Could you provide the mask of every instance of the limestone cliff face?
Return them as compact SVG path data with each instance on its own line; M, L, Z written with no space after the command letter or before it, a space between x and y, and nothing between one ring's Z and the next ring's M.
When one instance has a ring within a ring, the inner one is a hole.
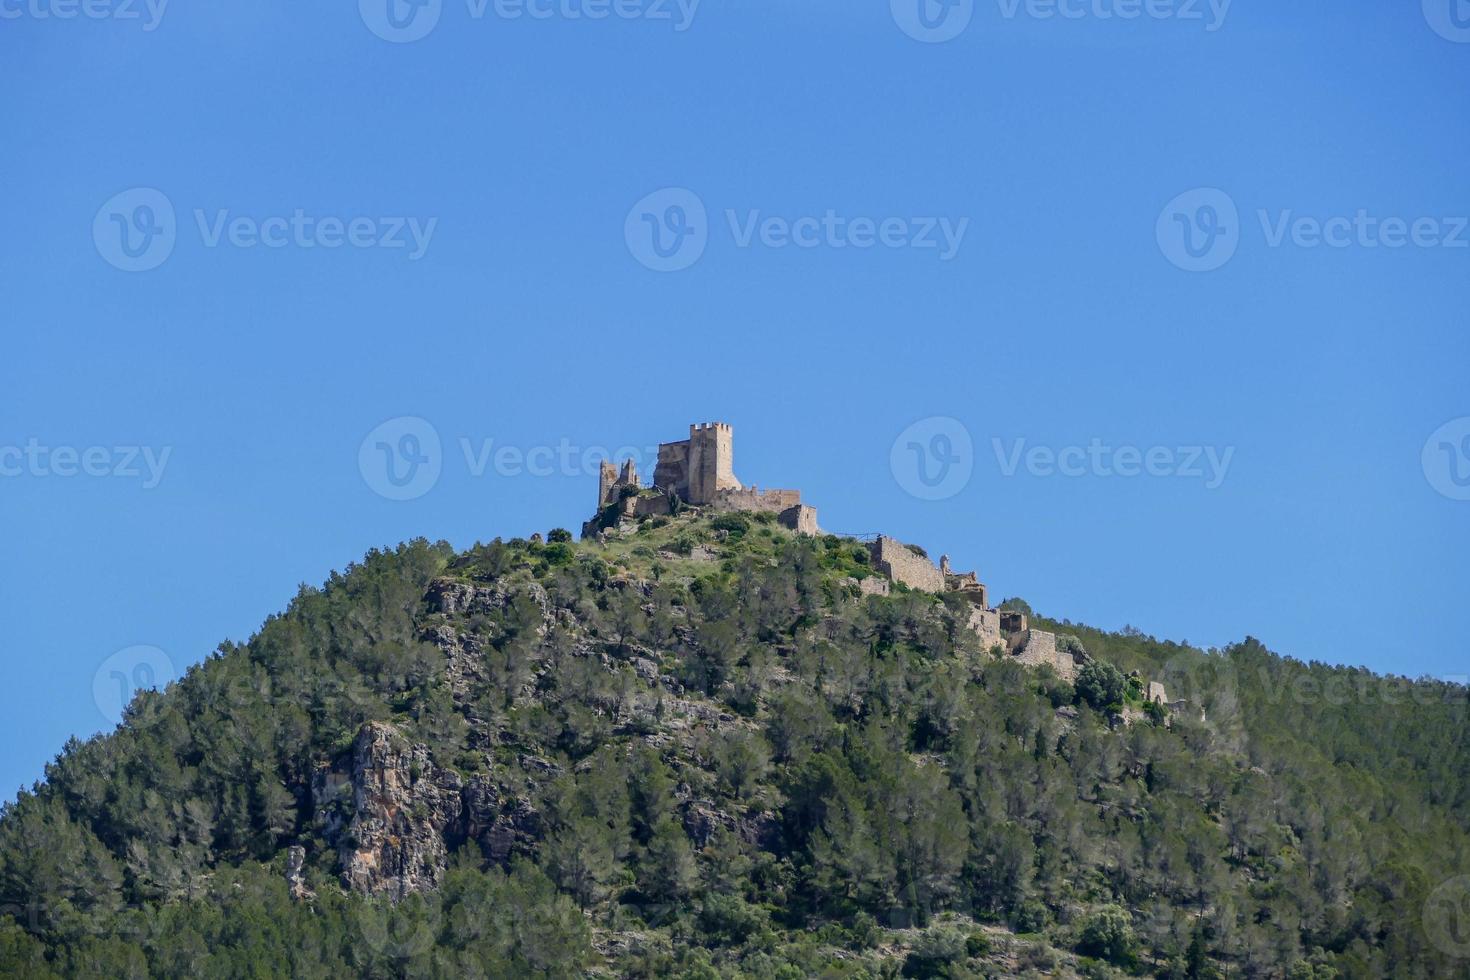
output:
M341 768L319 772L313 788L314 802L327 839L336 846L343 884L358 893L399 897L438 886L447 863L448 841L463 822L463 781L459 775L432 764L427 748L409 744L392 725L374 722L363 726Z

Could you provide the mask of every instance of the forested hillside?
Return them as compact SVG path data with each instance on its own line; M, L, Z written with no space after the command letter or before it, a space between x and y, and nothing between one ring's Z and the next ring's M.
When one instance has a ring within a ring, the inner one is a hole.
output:
M978 645L955 597L907 591L865 597L853 582L870 574L866 549L850 539L800 537L752 516L652 519L607 543L498 541L460 553L421 540L379 553L299 595L246 644L227 643L166 691L140 694L117 732L66 746L38 784L0 811L0 975L34 977L961 977L1062 975L1192 977L1442 977L1467 975L1469 950L1436 904L1470 867L1466 688L1283 659L1252 639L1220 652L1032 617L1093 657L1075 685ZM1132 673L1164 681L1176 710L1143 709Z

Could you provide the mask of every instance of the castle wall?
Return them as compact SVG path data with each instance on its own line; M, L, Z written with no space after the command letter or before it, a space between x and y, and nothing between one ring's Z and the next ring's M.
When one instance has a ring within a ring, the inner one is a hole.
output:
M1071 653L1058 652L1055 633L1032 629L1026 632L1024 642L1016 652L1016 656L1022 663L1030 665L1046 665L1052 667L1062 678L1070 681L1076 677L1077 665Z
M633 459L626 460L620 474L614 467L611 461L605 460L600 464L598 510L620 498L622 489L626 487L640 488L642 484Z
M797 504L780 512L779 519L782 525L800 534L817 536L820 532L817 522L817 509L807 505Z
M654 485L677 495L682 499L689 501L689 461L690 441L660 444L654 478Z
M930 560L913 552L899 540L880 535L870 546L874 567L894 581L899 582L911 588L938 593L944 591L944 576Z
M612 490L617 477L617 472L611 460L603 460L600 465L599 482L598 509L606 506L612 500Z
M988 650L992 647L1003 643L1000 627L1000 616L997 610L985 608L981 606L971 606L968 624L969 629L977 635L981 642L982 648Z
M1149 682L1147 686L1146 700L1152 702L1162 705L1169 703L1167 697L1164 685L1158 682Z
M726 423L715 422L691 425L688 455L688 502L698 505L712 502L719 493L729 490L738 490L743 487L733 473L733 429Z
M730 512L734 511L779 513L801 504L800 492L795 490L760 490L754 487L735 490L723 490L714 495L707 503L714 512Z

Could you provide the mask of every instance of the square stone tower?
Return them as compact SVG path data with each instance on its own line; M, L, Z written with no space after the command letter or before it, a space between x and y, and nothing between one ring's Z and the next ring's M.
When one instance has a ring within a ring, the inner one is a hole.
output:
M739 490L743 488L733 471L733 431L730 425L720 422L691 424L688 445L688 484L687 499L689 503L701 505L713 502L718 492L724 490Z

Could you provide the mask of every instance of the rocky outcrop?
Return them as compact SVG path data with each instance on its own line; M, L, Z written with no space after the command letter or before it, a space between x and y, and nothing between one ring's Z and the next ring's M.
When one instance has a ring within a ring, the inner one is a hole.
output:
M446 624L439 624L425 629L422 638L438 647L445 655L445 675L456 704L461 705L467 700L472 684L477 680L483 680L484 644L480 637L474 634L463 634Z
M501 613L509 607L518 593L525 593L542 609L543 613L549 615L549 601L544 588L536 583L529 583L512 590L499 584L483 585L452 578L440 578L431 584L425 597L430 611L452 616L483 615Z
M313 800L325 838L336 848L344 887L362 894L388 896L396 900L414 892L438 887L449 856L447 839L461 824L463 780L457 774L434 765L425 746L410 745L392 725L374 721L363 726L346 758L335 768L318 771L313 786Z
M506 793L488 777L479 777L469 781L464 790L464 827L467 838L478 843L483 854L493 862L504 863L514 853L529 854L543 833L542 815L526 800Z
M298 900L305 900L315 897L315 893L307 885L304 871L306 856L306 849L298 844L287 848L285 876L292 898Z

